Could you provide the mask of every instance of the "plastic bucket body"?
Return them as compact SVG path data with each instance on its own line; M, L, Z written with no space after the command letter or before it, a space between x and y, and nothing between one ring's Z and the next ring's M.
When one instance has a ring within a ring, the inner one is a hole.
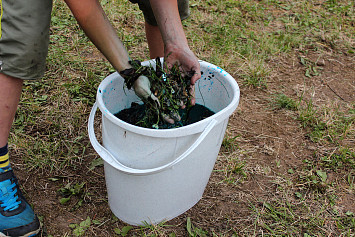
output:
M126 108L130 108L132 102L141 102L132 90L125 89L123 77L116 73L109 76L102 81L97 92L97 100L91 112L89 119L89 137L94 148L104 160L105 174L109 205L113 213L121 220L131 225L156 224L160 222L169 220L185 212L200 200L208 181L218 154L228 122L228 118L238 106L240 93L236 82L225 70L206 62L200 61L202 76L195 86L196 103L203 105L215 112L214 115L193 124L178 128L170 129L148 129L129 124L115 117L114 114ZM98 107L102 113L102 145L97 141L94 131L94 116ZM155 67L155 62L151 60L143 63Z

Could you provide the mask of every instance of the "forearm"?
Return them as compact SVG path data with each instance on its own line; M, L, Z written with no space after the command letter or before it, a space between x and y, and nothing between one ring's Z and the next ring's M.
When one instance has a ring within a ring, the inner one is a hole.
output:
M176 64L179 66L184 74L189 74L193 72L194 74L191 79L191 84L194 85L197 80L201 77L200 70L200 66L197 58L194 54L190 49L185 35L181 21L180 16L178 9L177 0L150 0L151 5L161 33L164 43L164 55L165 59L164 61L165 65L169 68Z
M97 0L65 0L66 4L68 5L74 16L85 33L88 37L103 54L111 64L118 72L131 67L129 63L129 56L124 46L120 40L117 36L115 31L109 21L100 4Z
M177 4L177 0L150 0L151 5L155 16L158 23L159 28L161 32L165 47L186 47L188 43L184 32L179 13Z

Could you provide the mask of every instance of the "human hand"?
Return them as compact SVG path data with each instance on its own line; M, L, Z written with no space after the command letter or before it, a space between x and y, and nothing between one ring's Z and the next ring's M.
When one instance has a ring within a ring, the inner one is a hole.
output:
M187 76L191 77L190 84L190 88L189 90L192 97L190 101L191 104L194 105L196 100L195 99L194 86L197 80L201 78L200 65L197 58L193 52L189 48L187 45L180 46L176 45L166 45L165 48L165 54L164 63L166 68L171 69L175 65L177 65L183 76ZM184 107L185 105L181 106Z
M151 85L150 81L147 76L142 75L141 74L135 82L134 82L133 86L134 92L135 90L136 95L142 99L148 100L149 98L156 102L158 106L160 106L159 101L151 91Z

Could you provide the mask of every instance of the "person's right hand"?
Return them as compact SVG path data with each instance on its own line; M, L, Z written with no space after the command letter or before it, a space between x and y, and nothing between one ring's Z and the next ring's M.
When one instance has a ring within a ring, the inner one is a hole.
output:
M187 45L167 45L165 48L165 53L166 57L164 59L164 63L167 68L170 68L177 64L183 76L187 75L191 76L190 85L190 93L192 97L190 101L193 106L195 103L194 86L196 82L201 76L200 65L197 58Z

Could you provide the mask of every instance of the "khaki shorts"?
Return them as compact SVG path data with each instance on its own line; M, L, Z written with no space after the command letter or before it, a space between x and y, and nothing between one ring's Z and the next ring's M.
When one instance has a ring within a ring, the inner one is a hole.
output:
M146 22L151 25L157 26L157 22L156 20L150 4L149 0L129 0L133 3L138 3L140 10L142 11ZM190 13L189 8L189 0L177 0L178 2L178 7L180 15L181 20L183 20L189 17Z
M15 77L22 79L37 79L42 77L45 71L46 58L48 50L50 21L51 17L52 0L0 0L2 13L0 24L0 73Z

